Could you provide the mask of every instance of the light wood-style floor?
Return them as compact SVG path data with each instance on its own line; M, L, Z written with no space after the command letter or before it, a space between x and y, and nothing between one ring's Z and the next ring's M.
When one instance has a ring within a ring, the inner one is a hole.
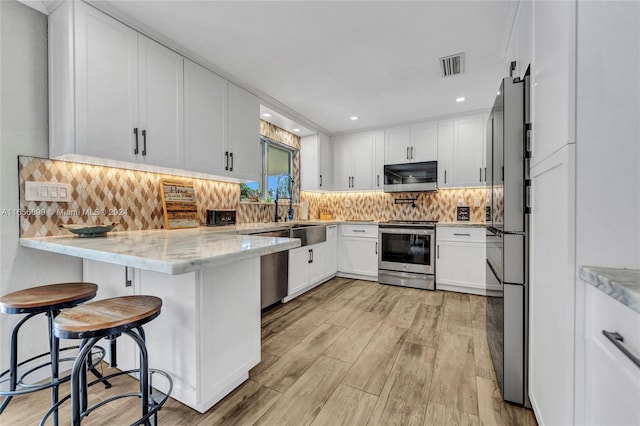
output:
M170 399L157 416L161 425L419 425L537 425L532 411L503 403L496 383L485 336L485 297L438 291L434 292L382 285L372 282L336 278L288 303L276 306L262 314L262 362L249 373L251 378L204 415ZM47 391L14 399L0 418L0 425L36 425L50 402ZM86 424L103 425L127 424L138 416L137 401L124 399L100 409L86 419ZM137 382L127 377L120 377L110 391L133 390ZM107 393L98 386L93 386L91 399L98 400ZM67 406L62 408L61 419L68 425Z

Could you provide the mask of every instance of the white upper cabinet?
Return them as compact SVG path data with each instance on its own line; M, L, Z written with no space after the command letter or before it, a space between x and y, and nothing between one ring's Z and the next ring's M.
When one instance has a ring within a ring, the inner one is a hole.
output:
M438 127L437 121L408 127L403 127L386 130L385 149L385 164L398 164L412 162L437 161Z
M533 140L531 166L535 166L565 145L575 142L575 128L576 52L576 1L550 2L532 2L533 12L533 41L532 96L532 110Z
M437 161L438 122L431 122L411 127L411 136L410 159L411 162L416 162Z
M485 155L485 116L476 115L463 117L438 122L438 188L457 187L468 187L484 185L486 180L484 159Z
M473 116L464 118L454 119L453 126L454 154L453 152L454 164L454 174L455 186L462 187L478 186L484 184L483 164L484 162L484 121L484 117L480 116Z
M160 167L170 169L182 169L235 179L259 180L261 164L259 134L259 102L256 97L97 10L83 2L64 2L49 16L50 144L50 157L55 158L82 159L86 157L105 160L103 164L114 164L115 160L135 169L156 170Z
M183 57L174 52L142 35L138 35L139 113L139 129L141 138L139 149L140 154L137 160L158 166L177 168L184 168L183 152L184 151L183 108L184 71Z
M224 157L226 163L228 151L228 171L231 176L241 179L252 180L259 180L261 173L259 114L259 103L258 98L246 91L230 83L228 83L228 143Z
M454 186L453 172L454 164L454 153L453 130L453 120L447 120L438 122L438 188L446 188Z
M317 133L319 134L302 137L300 142L301 146L300 154L301 168L301 190L326 190L331 189L332 183L332 154L331 143L329 137L321 133Z
M340 136L332 140L333 146L334 162L333 166L334 174L334 189L339 190L368 190L372 189L374 151L373 147L372 134L368 132Z
M410 161L411 135L410 128L405 127L403 128L396 128L387 130L385 139L385 164L395 164L406 163Z
M134 128L138 127L138 35L134 30L81 2L64 2L49 18L49 41L50 61L49 72L50 126L50 157L59 157L68 154L76 154L125 161L136 161Z
M382 190L384 183L384 168L385 160L384 156L385 144L385 134L382 130L381 132L376 132L373 134L374 156L374 167L372 180L373 189Z
M227 82L208 70L188 60L185 60L185 87L184 91L185 123L185 168L194 171L219 175L224 173L224 164L222 160L226 138Z
M50 154L53 158L74 155L88 156L164 167L183 168L183 57L158 44L82 2L65 2L49 16L50 90L50 118L54 125L50 135Z

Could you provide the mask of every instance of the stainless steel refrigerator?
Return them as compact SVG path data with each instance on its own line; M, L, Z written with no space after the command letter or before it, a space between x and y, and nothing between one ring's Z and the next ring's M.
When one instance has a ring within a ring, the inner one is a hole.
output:
M528 183L528 146L527 141L528 125L528 76L523 79L508 77L502 81L487 124L487 205L486 274L487 284L499 285L501 291L487 299L486 320L487 337L497 380L505 400L515 404L530 406L527 389L528 307L528 239L529 209L527 205Z

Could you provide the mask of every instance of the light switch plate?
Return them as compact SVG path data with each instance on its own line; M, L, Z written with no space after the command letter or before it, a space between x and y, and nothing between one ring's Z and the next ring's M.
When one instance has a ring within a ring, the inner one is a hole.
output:
M71 194L72 190L70 184L50 182L41 182L27 181L25 184L25 201L46 201L67 202L71 202Z

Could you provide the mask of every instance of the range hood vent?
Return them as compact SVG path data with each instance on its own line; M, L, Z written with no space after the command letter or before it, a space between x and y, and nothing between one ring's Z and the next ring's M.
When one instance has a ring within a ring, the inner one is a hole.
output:
M440 65L442 77L448 77L454 75L462 74L464 71L464 53L460 53L458 54L452 55L445 57L439 58Z

